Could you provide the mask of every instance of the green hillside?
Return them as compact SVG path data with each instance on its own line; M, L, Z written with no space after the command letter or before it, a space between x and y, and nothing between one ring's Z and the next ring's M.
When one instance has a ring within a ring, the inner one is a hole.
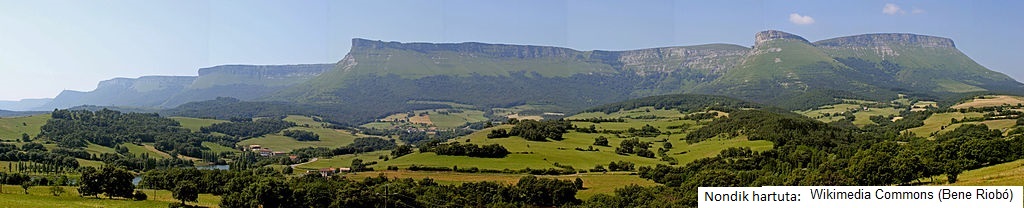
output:
M953 46L951 40L944 38L928 36L907 34L869 34L863 35L843 37L819 41L814 43L823 51L829 55L838 59L848 59L853 58L876 64L887 73L910 88L916 88L923 91L928 91L962 93L991 90L996 91L1009 91L1020 90L1020 84L1004 74L992 71L979 64Z
M0 118L0 140L6 140L21 139L23 133L27 134L31 137L34 137L39 134L40 128L50 118L50 114L39 114L41 115L36 115L20 117L10 117Z

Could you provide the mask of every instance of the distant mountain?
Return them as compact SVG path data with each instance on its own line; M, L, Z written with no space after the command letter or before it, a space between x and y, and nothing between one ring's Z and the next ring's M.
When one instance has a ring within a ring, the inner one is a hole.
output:
M263 97L290 86L307 81L331 69L334 64L304 64L300 65L225 65L199 69L198 78L181 92L171 96L158 107L171 108L188 102L210 100L220 97L232 97L244 100L251 100Z
M352 106L372 107L379 103L404 103L411 100L449 101L485 107L504 107L531 103L551 105L553 111L577 111L596 105L652 95L687 93L723 95L790 109L803 109L837 102L839 97L872 100L889 100L901 93L929 100L979 92L1023 93L1024 85L1003 74L984 68L956 49L951 39L911 34L868 34L811 42L799 36L779 31L764 31L756 34L754 48L725 44L657 48L625 51L580 51L556 47L474 43L403 43L354 39L351 52L331 70L316 78L281 91L264 100L293 101L303 103L333 103Z
M308 82L291 87L272 96L269 100L294 101L309 103L334 103L358 106L372 107L379 103L404 103L410 100L450 101L485 107L505 107L530 103L555 104L555 111L573 111L596 105L637 97L681 92L716 78L735 65L749 49L736 45L720 44L646 49L627 51L578 51L567 48L474 43L445 44L388 42L354 39L352 51L330 71Z
M335 64L268 66L227 65L201 69L198 77L144 77L137 79L116 79L103 82L92 92L65 91L43 109L81 105L116 106L133 106L145 108L169 108L193 101L212 100L219 97L235 97L238 101L201 102L188 107L166 111L181 115L252 105L274 106L280 113L291 107L339 121L357 123L368 118L427 107L412 101L441 101L472 105L479 109L535 104L543 111L574 112L603 104L656 95L675 94L702 94L726 96L789 109L803 109L839 102L840 98L888 101L902 94L921 99L948 100L979 93L1024 94L1024 85L1001 73L984 68L958 50L951 39L913 34L870 34L842 37L812 42L794 34L770 30L756 33L753 47L725 44L668 47L621 51L581 51L558 47L476 43L406 43L353 39L350 53ZM258 108L247 107L229 115L259 115Z
M0 117L14 117L25 116L42 114L49 113L46 111L16 111L0 110Z
M24 111L33 110L39 108L53 100L50 98L43 98L41 99L24 99L16 101L0 101L0 109L14 111Z
M193 82L197 78L190 76L146 76L133 79L131 78L117 78L100 82L95 90L89 92L85 92L66 90L42 107L42 109L53 109L58 108L62 109L82 105L113 106L129 106L146 107L157 106L166 101L170 96L180 92Z
M34 109L43 110L58 108L67 108L84 105L105 106L127 106L147 108L167 108L194 101L210 100L219 97L234 97L245 100L259 98L294 84L301 83L319 75L334 65L327 64L307 64L305 65L277 65L265 66L243 65L226 65L200 69L199 76L146 76L138 78L117 78L100 82L94 91L85 92L66 90L49 102Z

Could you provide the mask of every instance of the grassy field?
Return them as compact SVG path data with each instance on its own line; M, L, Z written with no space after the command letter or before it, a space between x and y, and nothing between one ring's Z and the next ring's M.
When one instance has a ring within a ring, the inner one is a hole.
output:
M141 155L142 153L146 153L148 154L150 158L171 158L169 157L171 156L166 153L159 151L154 148L148 148L145 146L137 145L129 143L126 143L121 145L128 149L130 153L138 155Z
M972 186L1020 186L1024 185L1024 159L1023 159L1010 162L991 166L973 170L967 171L958 176L958 182L953 185Z
M202 142L201 146L209 148L212 152L216 153L227 152L231 152L240 151L238 150L215 143L211 142Z
M823 122L831 122L843 119L842 115L834 115L837 114L841 114L841 113L861 108L858 104L837 104L835 105L829 105L823 106L813 110L797 111L795 113L801 114L808 117L816 119ZM823 116L827 113L833 116Z
M674 148L668 152L669 155L676 158L680 164L686 164L695 160L703 158L716 156L724 149L732 147L748 147L755 151L764 151L772 149L773 145L771 142L762 140L756 141L749 141L746 136L740 136L735 138L723 139L718 138L706 140L698 143L688 144L684 141L670 140L672 143Z
M909 131L913 133L918 136L924 137L928 137L933 132L937 132L943 130L942 126L946 126L945 130L951 128L948 126L953 118L960 120L967 117L981 117L983 113L974 112L966 113L953 112L951 113L937 113L932 115L924 120L924 126L909 129Z
M334 148L344 146L352 143L355 138L367 136L359 134L355 135L348 131L325 128L321 127L319 122L313 122L311 118L296 116L289 116L286 120L294 122L298 124L311 124L310 127L301 127L303 126L288 128L291 130L303 130L313 132L320 136L320 141L298 141L290 137L283 136L279 133L271 134L260 137L244 140L237 143L237 145L248 146L248 145L257 144L275 151L279 151L288 152L292 150L307 147L327 147Z
M933 101L919 101L915 103L914 103L912 107L911 111L922 111L926 110L926 108L930 106L934 107L938 107L938 106L937 102Z
M1024 98L1013 96L1000 95L996 96L986 96L981 98L977 98L967 102L955 105L950 108L954 108L961 109L959 108L982 107L995 106L1010 105L1014 106L1019 105L1024 105Z
M24 194L24 190L20 186L8 185L3 185L3 191L0 195L0 206L5 207L41 208L62 207L98 207L117 208L122 207L126 208L149 207L167 207L169 203L175 202L169 191L159 190L143 190L148 196L148 200L142 201L137 201L121 199L112 199L88 197L80 197L77 191L77 187L63 187L66 192L60 196L54 196L49 193L49 186L34 186L29 189L29 194ZM200 194L198 200L198 204L202 206L213 207L218 207L220 197L207 194ZM197 203L189 203L194 205Z
M467 123L486 121L489 119L484 116L484 111L475 110L455 109L434 109L430 110L418 110L413 112L413 114L405 113L399 113L391 115L377 121L362 125L362 127L368 128L387 129L404 126L421 128L426 127L435 127L443 129L449 129L458 127Z
M872 121L870 119L871 116L876 116L880 115L882 116L899 115L899 110L890 107L888 108L870 108L867 110L862 110L854 113L855 117L853 124L858 126L862 126L870 124L876 124Z
M360 179L368 177L376 177L380 174L384 174L387 178L413 178L415 179L430 178L441 184L458 184L466 182L494 181L509 184L515 184L522 177L526 174L495 174L444 172L416 171L377 171L375 172L365 172L354 174L349 174L345 176L354 179ZM575 175L547 176L537 176L543 178L553 178L565 180L574 180L578 177L584 181L584 190L578 191L576 197L585 200L597 194L612 194L616 188L622 187L633 184L644 186L651 186L657 184L652 181L640 178L635 175L630 175L622 173L611 172L606 174L600 173L590 173Z
M10 117L0 118L0 140L11 140L18 139L20 140L23 133L27 133L30 137L34 137L39 134L40 128L50 118L50 114L40 114L42 115L37 115L21 117Z
M989 129L995 129L1000 130L1006 132L1010 128L1016 125L1016 119L1003 119L1001 120L991 120L980 122L968 122L955 124L947 126L946 129L939 131L941 133L949 132L963 125L968 124L983 124L987 125Z
M201 127L209 126L213 124L227 122L223 120L209 119L194 118L184 117L170 117L170 119L174 120L179 122L181 126L189 129L195 132L199 132Z
M609 114L602 112L594 112L582 113L571 116L565 119L577 119L600 118L623 118L632 117L653 115L653 116L669 118L683 118L686 114L673 109L669 110L663 109L655 109L652 107L642 107L640 108L634 109L626 111L622 111L616 112Z

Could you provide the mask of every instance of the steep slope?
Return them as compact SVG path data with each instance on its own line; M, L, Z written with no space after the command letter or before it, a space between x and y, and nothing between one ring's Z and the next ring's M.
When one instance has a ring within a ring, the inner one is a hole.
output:
M807 108L833 102L835 98L851 98L880 100L895 97L896 93L889 90L893 87L884 82L877 82L836 61L831 57L801 37L780 31L764 31L756 34L756 44L736 68L728 71L722 77L694 90L695 92L725 95L790 108Z
M748 49L741 46L721 44L681 47L671 47L626 51L578 51L567 48L474 43L444 44L387 42L354 39L352 51L330 71L310 81L280 92L269 100L292 100L310 103L341 103L349 105L372 107L374 103L391 102L403 103L412 100L450 101L481 106L506 106L529 103L544 103L557 104L561 111L578 110L588 106L654 94L677 93L718 76L733 65Z
M6 110L17 111L26 111L35 109L40 107L53 100L54 99L48 98L43 98L41 99L24 99L16 101L0 101L0 109Z
M996 91L1019 92L1024 89L1021 84L1004 74L989 70L974 61L956 48L953 41L947 38L910 34L869 34L835 38L820 41L813 43L823 51L836 59L846 62L865 62L862 67L855 67L871 70L872 66L883 73L887 74L907 87L920 91L947 92L959 93L983 91Z
M334 64L304 64L300 65L225 65L199 69L198 78L181 92L169 98L159 106L167 108L174 107L188 102L210 100L220 97L232 97L244 100L251 100L260 98L287 87L307 81L332 68Z
M157 106L165 101L171 96L180 92L194 81L197 77L185 76L144 76L136 79L126 78L117 78L100 82L95 91L85 92L66 90L42 107L41 109L67 108L82 105L119 106L137 106L142 107Z
M94 91L85 92L66 90L49 102L34 109L39 110L51 110L55 108L66 108L83 105L106 106L127 106L147 108L169 108L188 102L210 100L219 97L233 97L245 100L250 100L262 97L286 87L307 81L330 69L334 65L328 64L306 64L304 65L226 65L200 69L199 76L146 76L134 79L130 78L117 78L100 82Z

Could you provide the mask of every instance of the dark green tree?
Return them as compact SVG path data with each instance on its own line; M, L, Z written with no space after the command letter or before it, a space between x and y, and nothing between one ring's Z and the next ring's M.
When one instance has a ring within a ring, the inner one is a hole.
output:
M81 167L80 170L81 176L80 178L78 191L81 196L97 196L103 192L102 186L106 181L103 175L100 171L93 167Z
M199 192L197 186L194 182L190 181L179 181L177 185L172 190L172 197L181 201L182 204L185 204L187 202L197 202Z

